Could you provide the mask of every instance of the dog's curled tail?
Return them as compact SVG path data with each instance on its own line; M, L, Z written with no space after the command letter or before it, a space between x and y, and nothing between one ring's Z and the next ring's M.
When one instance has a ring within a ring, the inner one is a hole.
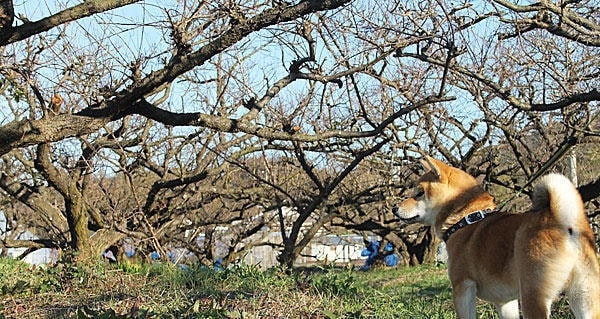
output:
M571 181L566 176L556 173L552 173L542 177L536 186L534 187L532 199L533 203L533 211L537 212L542 211L550 213L555 221L566 228L572 230L578 226L589 227L585 212L584 205L578 191Z
M533 204L534 214L540 214L538 219L532 219L543 222L538 232L529 233L531 245L544 248L529 247L530 257L527 261L535 260L539 261L532 266L531 273L542 270L543 276L536 280L534 286L542 287L548 297L546 301L540 304L550 305L551 300L555 298L561 290L565 290L572 310L577 318L587 318L600 319L600 266L596 255L594 234L589 224L581 197L577 189L565 176L558 174L550 174L543 177L533 190ZM524 309L524 317L538 318L547 317L548 312L544 315L527 315Z

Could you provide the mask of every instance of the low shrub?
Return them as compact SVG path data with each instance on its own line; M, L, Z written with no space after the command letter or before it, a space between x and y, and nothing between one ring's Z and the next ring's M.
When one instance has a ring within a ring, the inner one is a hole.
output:
M60 288L60 283L57 277L43 268L33 266L12 258L2 257L0 260L0 294L5 295L15 295L31 293L36 293L54 291Z

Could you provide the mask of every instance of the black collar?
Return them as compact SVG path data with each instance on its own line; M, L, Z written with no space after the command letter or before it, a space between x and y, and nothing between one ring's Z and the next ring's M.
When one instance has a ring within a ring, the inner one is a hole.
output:
M481 210L473 212L466 216L460 220L455 224L446 230L443 235L443 239L446 243L450 236L454 233L462 228L480 221L487 217L496 211L495 209L484 209L486 210Z

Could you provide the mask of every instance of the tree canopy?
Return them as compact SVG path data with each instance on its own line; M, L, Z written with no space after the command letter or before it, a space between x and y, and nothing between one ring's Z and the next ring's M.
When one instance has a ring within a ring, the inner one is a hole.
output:
M281 264L291 265L318 232L373 232L397 244L411 262L422 262L430 251L415 248L434 244L428 229L401 226L388 210L410 187L418 168L414 160L425 152L471 172L503 200L515 194L527 194L530 185L540 173L551 170L576 172L582 195L590 206L590 218L597 221L599 188L597 147L600 64L600 14L594 1L387 1L356 0L242 1L233 0L172 2L123 0L47 1L9 1L0 2L0 208L8 218L3 247L70 247L84 256L96 255L123 238L133 239L138 246L162 252L175 247L186 247L207 263L222 255L233 261L253 246L264 245L276 247ZM279 233L280 240L272 243L260 236L265 227ZM17 235L25 229L35 230L41 240L20 240ZM215 252L215 241L225 242L226 252ZM226 237L218 230L225 225L230 230Z

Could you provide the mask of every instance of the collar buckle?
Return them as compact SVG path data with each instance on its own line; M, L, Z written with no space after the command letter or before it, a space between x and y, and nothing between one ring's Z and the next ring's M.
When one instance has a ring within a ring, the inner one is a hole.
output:
M472 213L464 217L445 231L443 234L443 241L447 241L452 234L456 232L462 228L467 226L478 222L484 219L493 213L497 211L496 209L486 209L484 210L480 210Z
M477 211L475 212L470 214L466 216L465 217L464 219L467 225L470 225L475 223L485 218L486 216L487 215L483 212L485 211Z

